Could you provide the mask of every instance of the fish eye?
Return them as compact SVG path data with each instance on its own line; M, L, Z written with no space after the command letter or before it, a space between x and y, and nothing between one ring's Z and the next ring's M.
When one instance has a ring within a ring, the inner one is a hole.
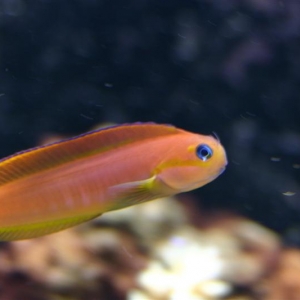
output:
M202 145L198 145L196 149L196 155L203 161L205 161L212 157L213 153L213 151L209 146L205 144L200 144Z

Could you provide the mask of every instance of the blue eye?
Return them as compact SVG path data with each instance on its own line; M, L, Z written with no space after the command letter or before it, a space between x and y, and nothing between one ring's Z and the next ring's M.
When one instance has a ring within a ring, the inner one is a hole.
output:
M213 153L213 151L209 146L205 144L200 144L202 145L197 146L196 151L196 155L203 161L205 161L212 157Z

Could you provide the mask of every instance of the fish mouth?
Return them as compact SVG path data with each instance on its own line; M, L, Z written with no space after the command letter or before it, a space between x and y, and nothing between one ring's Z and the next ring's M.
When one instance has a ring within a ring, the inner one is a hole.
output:
M202 180L202 182L210 182L219 177L226 169L226 167L227 163L218 170L220 171L215 174L209 177L205 180Z
M219 170L219 172L217 172L213 175L199 181L198 181L190 186L189 189L190 190L195 188L195 186L199 186L200 187L205 185L206 184L211 182L220 176L226 169L226 165L222 167Z
M228 164L228 161L227 156L225 150L224 151L224 162L222 166L220 167L218 175L220 175L225 171Z
M219 175L221 175L226 169L226 167L227 163L226 165L220 168L218 176Z

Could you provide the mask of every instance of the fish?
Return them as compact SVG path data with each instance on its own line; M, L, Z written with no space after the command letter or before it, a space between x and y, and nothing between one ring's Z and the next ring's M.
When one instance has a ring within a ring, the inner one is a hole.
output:
M0 160L0 241L9 241L33 238L56 232L95 218L105 213L159 198L171 196L196 189L212 181L224 171L227 164L226 152L219 140L212 136L206 136L184 130L171 125L159 124L146 122L118 125L88 132L75 137L22 151Z

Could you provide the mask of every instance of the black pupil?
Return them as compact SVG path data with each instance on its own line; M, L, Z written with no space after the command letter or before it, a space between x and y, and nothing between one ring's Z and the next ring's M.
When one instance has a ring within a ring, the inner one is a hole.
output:
M206 149L201 149L201 154L203 157L207 157L209 154L208 150Z

